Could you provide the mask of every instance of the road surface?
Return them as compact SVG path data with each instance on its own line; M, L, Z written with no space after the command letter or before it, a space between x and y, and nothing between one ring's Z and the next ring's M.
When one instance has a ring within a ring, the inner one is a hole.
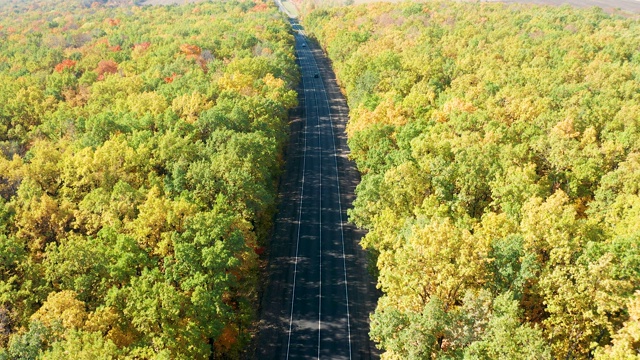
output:
M280 188L281 201L270 248L269 279L261 303L261 330L258 336L255 358L260 359L371 359L380 356L368 337L369 315L374 309L378 294L374 282L366 270L366 258L358 243L362 234L347 222L346 210L351 204L359 176L354 164L347 159L348 151L344 129L349 114L346 102L339 90L329 63L317 46L308 41L296 19L291 19L296 41L296 51L302 74L299 114L293 117L287 167Z

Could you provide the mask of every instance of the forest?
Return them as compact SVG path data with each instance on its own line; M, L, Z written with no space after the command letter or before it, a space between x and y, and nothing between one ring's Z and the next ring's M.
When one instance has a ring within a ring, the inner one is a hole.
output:
M385 3L316 9L304 17L304 26L327 52L350 107L350 121L347 128L351 153L362 175L350 219L368 232L361 243L371 254L381 295L372 318L371 336L387 359L638 359L640 345L640 25L635 18L608 14L596 8L579 10L567 6L549 7L473 2L432 1L421 3Z
M288 137L288 109L297 106L296 84L299 80L289 25L270 2L234 0L168 7L137 7L130 1L6 1L0 1L0 359L85 359L184 359L237 358L250 340L255 313L260 260L275 211L277 181L283 160L283 148Z

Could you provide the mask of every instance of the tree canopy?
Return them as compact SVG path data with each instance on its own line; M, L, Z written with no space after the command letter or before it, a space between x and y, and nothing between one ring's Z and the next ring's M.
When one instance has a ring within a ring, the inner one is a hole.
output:
M327 51L350 106L349 139L351 154L363 176L349 218L368 232L361 244L375 254L379 287L384 292L372 317L371 335L388 359L544 359L637 358L639 349L637 325L637 292L640 288L640 245L638 176L640 165L640 25L637 20L607 14L599 10L484 3L432 1L423 3L378 4L316 9L304 18L305 27Z
M251 337L249 331L255 309L260 247L264 246L275 209L276 189L288 127L287 111L298 102L293 89L299 78L289 26L273 5L263 2L229 0L182 6L154 7L120 6L128 1L0 2L0 359L110 359L202 359L216 357L237 358Z

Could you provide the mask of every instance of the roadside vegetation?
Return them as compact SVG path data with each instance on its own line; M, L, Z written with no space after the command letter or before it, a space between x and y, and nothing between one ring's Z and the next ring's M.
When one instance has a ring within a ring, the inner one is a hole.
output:
M116 6L115 2L56 1L0 2L0 359L181 359L236 358L247 344L255 310L259 260L275 209L276 185L287 135L287 110L297 105L293 89L299 78L289 26L272 4L260 1L229 1L165 7Z
M640 348L640 189L640 24L635 20L608 15L597 9L432 1L423 3L378 4L317 9L304 18L305 27L327 51L350 105L349 146L362 176L350 219L368 232L361 244L374 254L382 296L372 317L371 335L388 359L636 359Z

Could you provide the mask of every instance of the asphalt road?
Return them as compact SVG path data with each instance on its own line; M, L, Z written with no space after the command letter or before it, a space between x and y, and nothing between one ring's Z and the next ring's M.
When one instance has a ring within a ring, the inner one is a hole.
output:
M296 41L296 50L303 80L299 91L300 106L291 123L291 138L286 169L280 187L280 204L270 248L269 277L261 302L261 323L257 341L255 359L365 359L378 358L379 354L368 337L369 315L374 309L378 294L374 282L366 270L366 258L358 243L362 234L347 222L346 209L351 206L359 176L355 166L348 158L345 129L348 113L346 102L339 90L329 63L318 47L307 39L297 20L291 19Z

